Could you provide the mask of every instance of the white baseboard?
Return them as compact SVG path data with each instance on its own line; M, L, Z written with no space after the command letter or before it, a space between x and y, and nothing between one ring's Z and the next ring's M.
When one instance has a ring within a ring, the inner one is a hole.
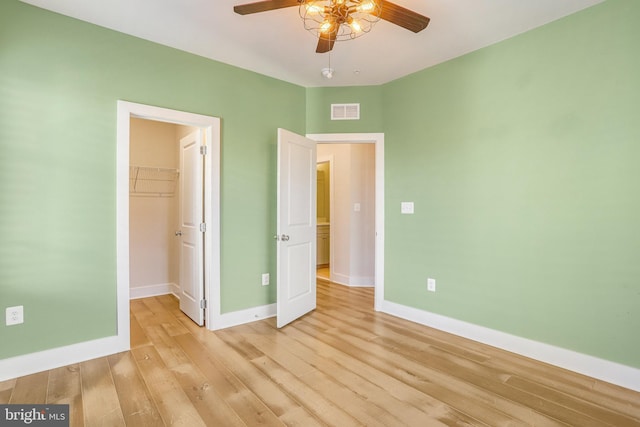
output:
M330 275L330 279L332 282L347 286L349 286L349 276L338 273L331 273Z
M242 310L221 314L218 319L209 329L213 330L217 330L239 325L256 321L276 316L276 303L273 304L265 305Z
M157 296L161 295L172 294L179 298L179 288L177 284L173 283L165 283L159 284L133 287L130 288L130 299L136 299Z
M0 360L0 381L19 377L93 359L110 355L130 349L129 334L127 333L125 337L114 336L71 345L57 348Z
M499 348L550 364L636 391L640 391L640 369L635 368L543 343L509 334L429 312L384 300L379 311L401 318Z
M374 287L374 283L375 283L374 277L364 276L350 276L349 279L349 286L352 287Z
M334 273L331 277L331 281L345 286L354 287L374 287L375 280L374 277L361 277L345 275L337 273Z

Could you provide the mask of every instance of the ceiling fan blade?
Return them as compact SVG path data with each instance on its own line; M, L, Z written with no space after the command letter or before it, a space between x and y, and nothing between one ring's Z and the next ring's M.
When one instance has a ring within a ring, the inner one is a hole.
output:
M300 5L300 0L266 0L257 2L234 6L234 12L243 15L255 13L296 6Z
M426 28L430 21L430 18L424 16L385 0L379 0L381 5L381 13L380 18L416 33Z
M324 53L328 52L332 50L336 40L337 31L332 31L329 35L325 35L321 33L317 43L316 53Z

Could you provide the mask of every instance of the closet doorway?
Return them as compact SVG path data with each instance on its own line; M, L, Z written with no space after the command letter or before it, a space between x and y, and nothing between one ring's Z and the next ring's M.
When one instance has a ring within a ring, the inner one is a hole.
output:
M202 301L204 297L204 237L199 228L203 221L203 158L199 148L206 145L203 129L196 127L131 117L130 126L130 202L129 209L130 231L130 288L131 298L139 298L172 293L180 299L180 307L197 325L202 325L204 320Z
M117 196L117 288L118 310L118 335L128 340L129 322L129 298L147 296L151 293L168 293L183 292L179 288L181 268L169 265L181 257L175 255L175 244L173 256L153 251L149 244L141 256L160 256L170 260L163 264L155 264L147 259L142 260L147 263L145 277L133 264L139 254L130 257L135 244L145 240L136 235L130 240L130 233L135 221L147 221L130 217L130 206L133 210L132 179L144 169L135 171L136 166L144 168L149 166L150 157L133 155L131 143L135 136L135 121L142 119L156 124L170 126L174 134L196 130L203 135L197 151L202 155L199 165L202 185L191 196L201 200L201 206L194 209L202 212L202 223L195 224L201 236L203 258L202 278L203 298L198 302L207 328L214 329L219 322L220 316L220 124L219 118L123 101L118 101L117 170L116 192ZM153 198L157 202L155 207L164 206L169 217L156 217L148 222L155 222L155 226L165 225L162 239L166 248L171 251L172 241L181 230L178 225L179 215L169 201L163 199L177 198L179 178L175 179L183 166L175 167L175 162L151 166L146 172L154 171L161 176L152 176L147 181L157 179L161 183L153 183L155 195L148 194L141 203L148 214L153 210ZM156 148L141 150L148 153L154 152ZM137 282L142 276L146 282ZM142 200L144 196L136 196Z

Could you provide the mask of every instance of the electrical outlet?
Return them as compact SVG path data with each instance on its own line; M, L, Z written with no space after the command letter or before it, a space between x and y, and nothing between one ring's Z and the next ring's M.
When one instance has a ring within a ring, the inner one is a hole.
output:
M431 278L428 278L427 281L427 290L431 292L436 292L436 280Z
M266 273L262 274L262 285L264 286L269 285L270 281L270 277L269 273Z
M401 202L401 214L414 214L414 203L412 202Z
M20 324L24 323L23 306L15 306L6 308L6 324L7 326Z

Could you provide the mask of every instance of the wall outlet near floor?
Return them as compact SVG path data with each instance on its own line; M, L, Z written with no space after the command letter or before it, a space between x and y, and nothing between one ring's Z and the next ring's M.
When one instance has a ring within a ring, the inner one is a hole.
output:
M7 326L20 324L24 323L23 306L15 306L6 308L6 324Z
M264 286L269 285L270 281L270 277L269 273L266 273L262 274L262 285Z
M428 278L427 281L427 290L431 292L436 292L436 280L432 278Z

